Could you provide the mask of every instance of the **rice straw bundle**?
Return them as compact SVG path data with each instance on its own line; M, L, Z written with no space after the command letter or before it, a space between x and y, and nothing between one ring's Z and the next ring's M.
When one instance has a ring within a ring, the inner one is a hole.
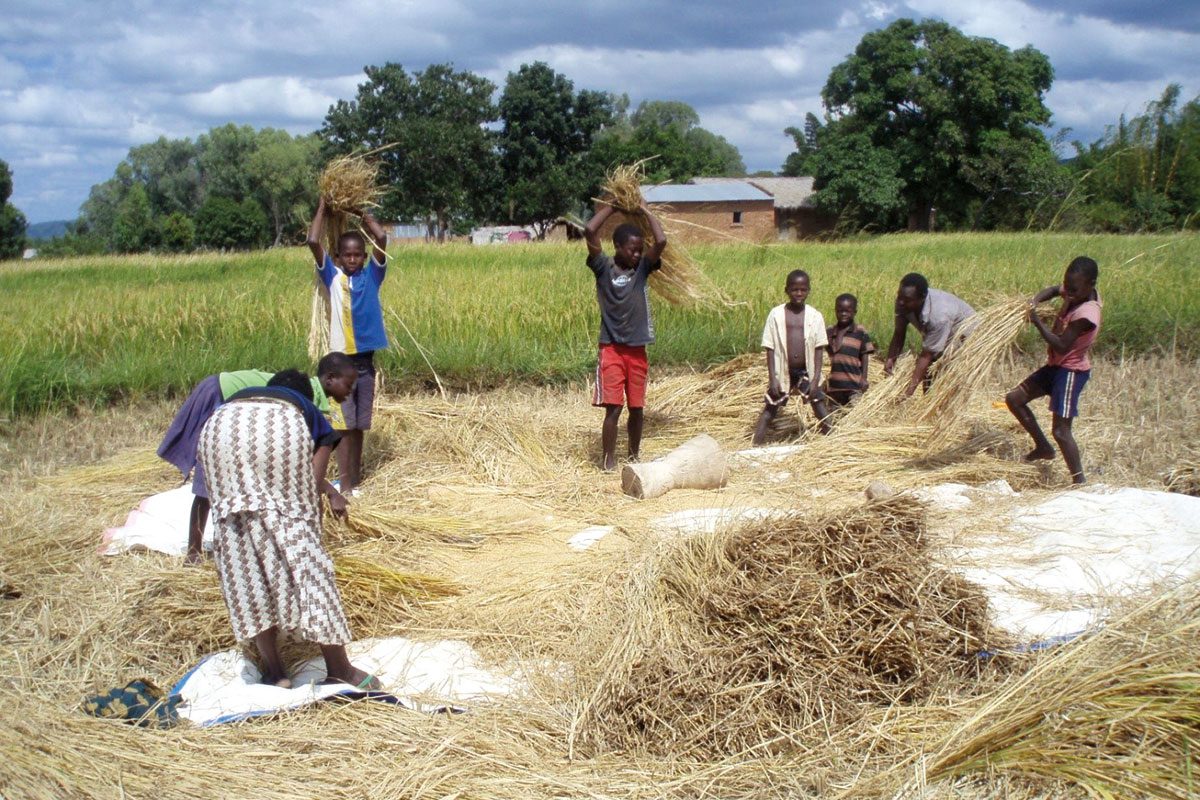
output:
M335 571L339 589L348 605L355 606L370 605L376 607L387 598L400 598L416 600L426 600L457 595L461 590L452 582L432 576L403 572L380 563L378 556L363 557L344 549L334 553Z
M974 326L967 337L946 353L938 368L930 391L921 398L914 422L932 425L931 444L936 444L948 434L959 420L972 396L984 387L1000 363L1011 356L1013 343L1028 325L1029 300L1018 298L999 302L977 313Z
M580 677L591 683L576 731L579 742L600 751L637 748L681 758L811 746L826 740L830 731L857 721L868 707L916 701L947 681L971 679L979 665L973 654L991 640L984 593L932 562L925 533L923 510L907 498L841 509L819 516L794 515L667 542L630 567L622 589L625 607L615 612L619 627L601 654L581 650Z
M344 523L327 527L333 540L345 542L356 542L377 540L401 543L429 540L465 547L478 547L490 534L512 532L511 528L484 519L442 514L416 514L383 508L365 506L356 502Z
M352 222L353 216L367 209L377 207L384 191L378 184L378 165L367 158L367 154L352 154L337 157L330 161L318 178L318 193L325 202L327 210L324 232L324 246L327 253L336 253L339 236L350 230L359 230L370 247L373 241L360 223ZM314 274L314 292L311 306L308 345L309 356L314 362L329 351L329 320L330 316L328 291L318 276Z
M141 580L130 601L130 615L137 631L153 629L155 639L161 643L186 642L200 652L214 652L236 646L218 579L214 567L195 568L173 561L163 565ZM398 625L409 617L413 603L450 596L458 591L453 583L434 576L400 571L381 563L382 556L344 548L332 550L337 585L343 599L344 610L356 637L394 635Z
M178 477L179 472L157 456L154 451L143 448L130 449L112 456L99 463L76 467L42 478L41 482L49 486L62 488L111 484L128 485L170 472Z
M708 307L718 309L737 304L705 275L697 263L677 241L672 240L663 251L661 258L662 267L650 275L649 285L656 294L671 305ZM643 160L631 165L619 165L607 176L601 192L610 198L613 207L622 212L641 229L643 238L650 242L653 238L649 223L641 209L643 199L640 188L644 179ZM670 218L659 213L660 220L666 225Z

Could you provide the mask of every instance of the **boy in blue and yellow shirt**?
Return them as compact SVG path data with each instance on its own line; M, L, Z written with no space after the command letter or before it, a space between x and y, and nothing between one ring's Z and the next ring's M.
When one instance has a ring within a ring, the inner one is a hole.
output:
M374 351L388 348L379 292L386 275L386 232L367 210L358 213L372 240L373 252L368 258L366 237L356 231L348 231L339 237L336 254L327 254L321 242L328 212L322 197L311 225L307 241L313 254L318 275L330 294L330 349L346 353L353 360L358 372L358 379L353 390L342 406L345 429L338 431L343 434L335 453L341 479L342 492L353 493L360 482L364 434L371 426L375 387Z

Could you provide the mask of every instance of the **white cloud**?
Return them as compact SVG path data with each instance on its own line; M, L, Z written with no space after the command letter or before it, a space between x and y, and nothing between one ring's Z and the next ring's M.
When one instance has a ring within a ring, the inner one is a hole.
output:
M222 122L239 119L263 117L313 121L322 119L330 106L338 97L310 81L295 77L261 77L220 84L206 91L185 95L181 104L184 109L198 115Z
M501 87L508 72L529 61L543 60L584 88L628 93L632 99L682 99L697 108L703 125L738 145L750 169L778 167L792 147L782 128L802 124L805 112L822 113L818 95L832 67L851 53L862 35L900 15L941 17L970 35L991 37L1013 48L1031 44L1049 56L1058 76L1046 100L1059 126L1069 125L1087 142L1122 113L1136 114L1171 81L1183 83L1185 99L1200 89L1200 34L1174 26L1165 2L1147 6L1126 0L1099 3L1091 16L1070 11L1063 0L870 0L733 10L715 0L697 0L684 9L662 0L613 0L608 6L569 8L539 0L361 0L299 7L283 2L197 4L183 0L43 0L11 9L0 32L0 155L18 170L17 192L32 220L71 216L91 185L107 178L129 147L161 136L192 138L218 123L269 125L298 133L318 129L330 103L353 97L363 65L397 61L411 71L444 61L485 75ZM669 16L671 25L623 29L614 22L643 14ZM1134 21L1116 23L1100 14Z

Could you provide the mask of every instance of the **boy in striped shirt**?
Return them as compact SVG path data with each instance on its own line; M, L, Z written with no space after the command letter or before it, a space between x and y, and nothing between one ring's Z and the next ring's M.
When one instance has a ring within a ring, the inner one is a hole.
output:
M330 349L346 353L354 363L359 375L354 389L342 405L345 428L335 454L339 470L341 491L354 495L361 479L361 463L365 431L371 427L376 375L373 352L389 347L378 293L386 276L386 232L368 210L357 211L372 241L373 253L368 258L366 238L359 231L347 231L339 237L336 254L327 254L321 242L328 212L322 197L311 225L307 241L314 258L318 275L330 294Z
M843 293L837 297L835 304L836 325L828 327L827 334L831 369L826 385L826 395L836 406L846 406L868 389L868 369L870 356L876 348L866 329L855 321L857 310L857 299L853 294Z

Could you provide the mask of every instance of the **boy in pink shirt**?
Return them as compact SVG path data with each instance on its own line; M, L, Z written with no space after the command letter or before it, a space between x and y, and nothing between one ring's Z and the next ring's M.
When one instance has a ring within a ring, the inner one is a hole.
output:
M1079 450L1072 433L1072 420L1078 413L1078 398L1090 375L1091 366L1089 352L1099 330L1101 319L1101 303L1096 289L1098 266L1094 260L1082 256L1073 260L1067 268L1061 286L1047 287L1033 297L1030 308L1030 319L1048 345L1048 362L1006 395L1007 406L1022 426L1033 437L1035 448L1025 456L1025 460L1054 459L1055 452L1039 426L1027 403L1042 396L1049 396L1053 419L1052 434L1061 451L1074 483L1085 483ZM1036 314L1035 305L1057 296L1062 298L1063 304L1051 330Z

